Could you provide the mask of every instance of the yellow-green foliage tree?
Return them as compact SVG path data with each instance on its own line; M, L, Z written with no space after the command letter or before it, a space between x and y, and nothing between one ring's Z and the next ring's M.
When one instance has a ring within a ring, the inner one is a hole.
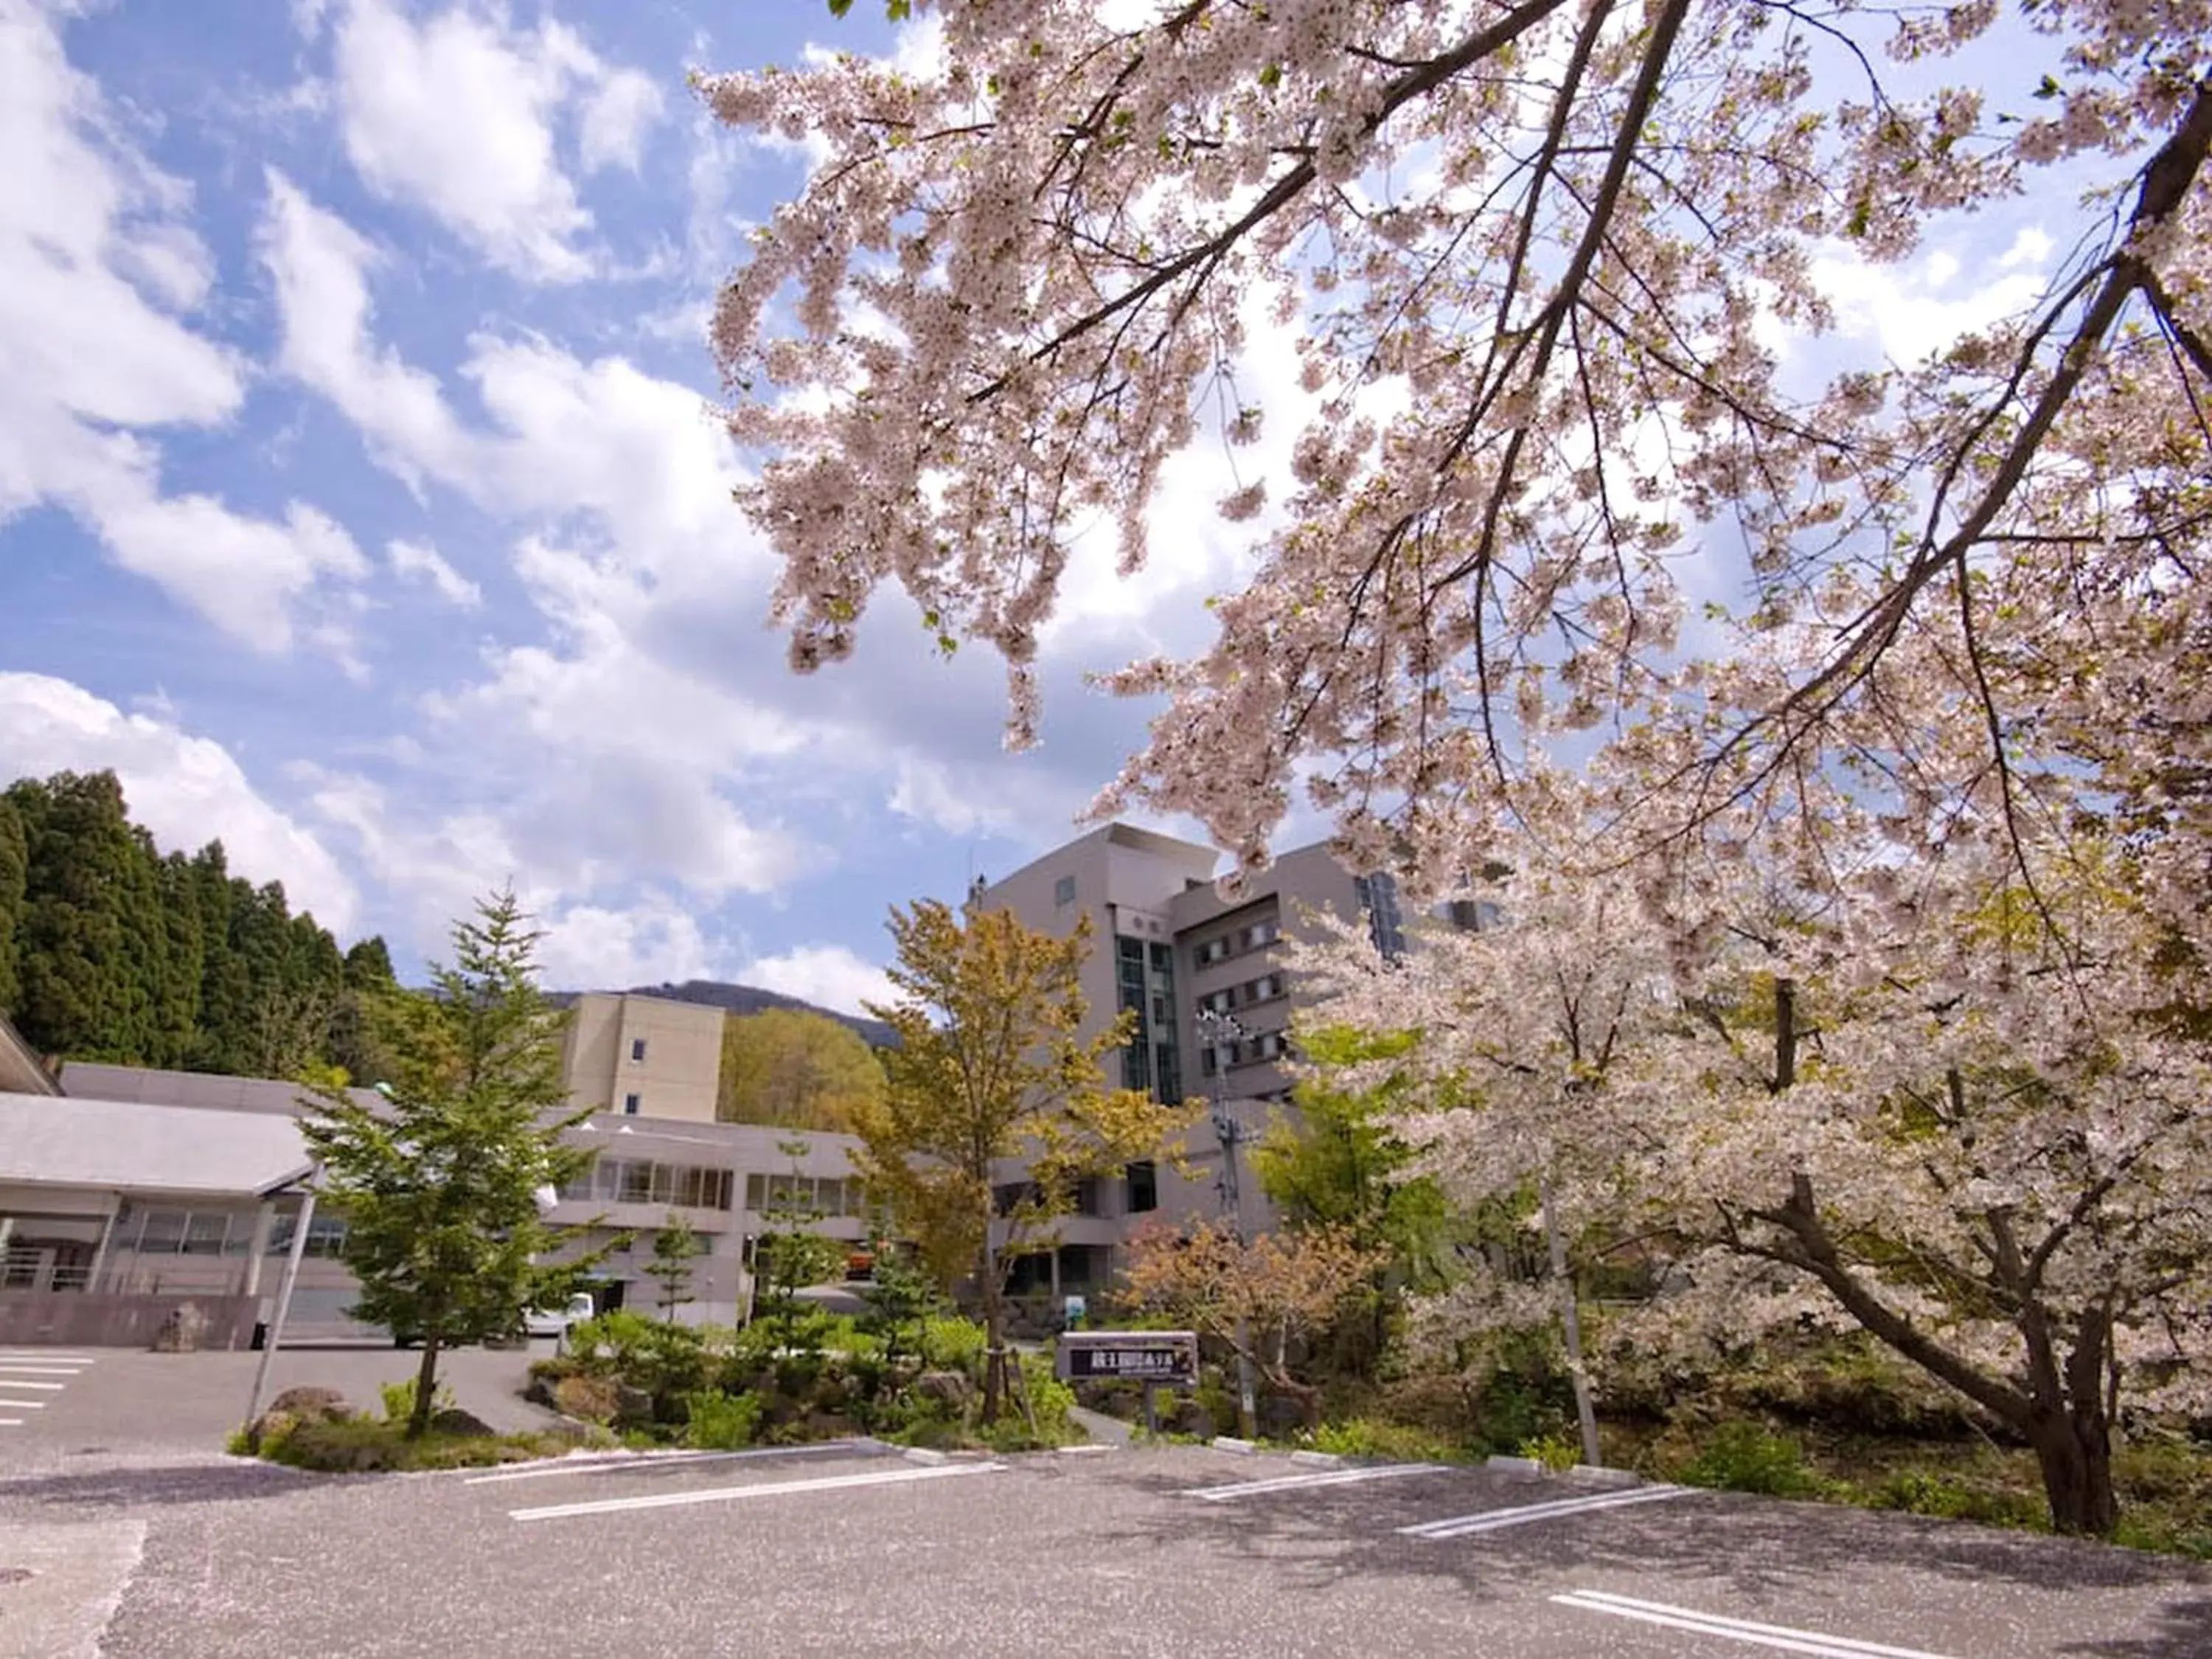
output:
M819 1131L846 1131L864 1105L881 1096L884 1069L865 1040L848 1026L823 1015L801 1010L769 1009L753 1014L731 1017L725 1023L717 1109L719 1121Z
M1133 1027L1127 1013L1087 1037L1080 971L1092 942L1087 919L1066 938L1030 930L1010 913L922 900L889 919L898 958L889 972L901 1000L867 1011L895 1029L901 1044L883 1055L887 1085L852 1124L864 1144L855 1159L874 1194L891 1208L902 1237L915 1240L948 1288L972 1274L981 1292L988 1336L983 1419L995 1421L1006 1394L1005 1267L1023 1245L1050 1237L1052 1221L1072 1210L1078 1182L1161 1151L1183 1124L1186 1114L1138 1091L1106 1087L1102 1060L1128 1041ZM1028 1164L1028 1182L1001 1214L1006 1236L994 1239L994 1164L1018 1158Z

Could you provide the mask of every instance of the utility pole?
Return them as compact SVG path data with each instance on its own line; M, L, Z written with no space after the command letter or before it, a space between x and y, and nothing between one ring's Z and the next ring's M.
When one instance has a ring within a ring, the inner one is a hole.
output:
M1246 1035L1243 1027L1231 1015L1203 1008L1195 1015L1195 1030L1202 1043L1216 1048L1212 1124L1223 1157L1222 1173L1216 1188L1223 1211L1229 1219L1232 1236L1241 1244L1243 1239L1237 1148L1243 1137L1243 1127L1229 1109L1225 1099L1225 1078L1233 1044ZM1248 1316L1239 1312L1236 1334L1239 1389L1240 1428L1248 1439L1256 1432L1256 1385Z

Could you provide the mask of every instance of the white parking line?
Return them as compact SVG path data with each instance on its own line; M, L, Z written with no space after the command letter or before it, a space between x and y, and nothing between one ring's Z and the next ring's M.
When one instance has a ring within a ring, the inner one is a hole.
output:
M58 1353L46 1350L21 1350L0 1351L0 1364L15 1361L40 1364L90 1364L95 1363L98 1357L86 1354Z
M4 1382L6 1386L11 1389L56 1392L61 1391L66 1386L64 1382L33 1380L26 1377L9 1376L0 1380Z
M0 1398L0 1408L11 1409L43 1409L49 1402L43 1401L35 1401Z
M0 1361L0 1375L26 1374L64 1376L73 1377L82 1374L86 1367L42 1362L17 1362Z
M1579 1590L1549 1597L1555 1603L1735 1641L1829 1659L1945 1659L1927 1650L1885 1644L1739 1620L1600 1591Z
M1440 1519L1396 1529L1402 1534L1436 1540L1449 1539L1568 1516L1654 1502L1689 1495L1692 1489L1671 1486L1656 1486L1624 1492L1613 1492Z
M465 1477L462 1484L484 1484L566 1474L582 1475L637 1471L670 1466L686 1467L705 1462L796 1456L861 1449L851 1441L831 1441L784 1447L768 1447L734 1451L684 1451L621 1454L599 1457L563 1458L531 1468Z
M9 1418L0 1419L0 1426L21 1426L24 1419Z
M1220 1502L1250 1496L1446 1471L1454 1466L1440 1464L1415 1463L1376 1466L1262 1479L1210 1488L1191 1489L1186 1494L1212 1502Z
M1008 1466L994 1462L907 1467L856 1474L817 1478L750 1486L585 1502L509 1511L511 1519L523 1522L648 1509L737 1501L751 1498L915 1481L1001 1471Z

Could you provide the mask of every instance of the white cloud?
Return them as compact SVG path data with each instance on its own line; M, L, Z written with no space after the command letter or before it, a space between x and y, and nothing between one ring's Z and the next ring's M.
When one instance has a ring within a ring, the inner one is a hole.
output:
M658 89L635 71L609 68L574 31L550 21L532 30L514 27L503 12L459 5L418 23L387 0L351 0L337 24L335 48L337 94L347 154L364 183L386 198L419 207L497 266L520 277L566 283L591 276L599 262L583 242L593 223L562 161L556 125L580 100L584 112L577 141L584 169L635 163L645 133L659 113Z
M658 896L625 909L582 904L541 915L538 922L544 934L538 951L544 983L559 989L623 989L639 985L716 977L728 970L731 955L704 933L695 915Z
M1813 260L1808 274L1834 309L1838 331L1848 337L1873 340L1889 362L1912 366L1947 349L1960 337L2021 312L2036 302L2046 289L2045 269L2053 244L2039 228L2022 228L2002 254L1967 263L1953 249L1935 248L1917 261L1903 264L1872 264L1846 248Z
M113 770L123 784L133 818L148 828L165 850L195 849L212 838L222 840L234 872L254 881L281 880L294 908L307 909L341 937L351 930L359 908L356 888L318 836L262 797L221 744L182 732L158 699L144 712L129 714L68 681L37 674L0 672L0 765L11 775L46 775L58 770Z
M481 606L483 596L479 584L461 575L433 546L396 538L386 544L386 558L394 574L403 580L417 580L428 582L447 602L459 609L474 611Z
M149 492L127 492L92 504L90 513L120 563L169 587L234 638L268 649L288 649L293 642L292 613L300 599L326 575L356 580L366 573L367 563L348 532L317 509L293 502L282 524L239 516L207 495L158 497ZM325 623L316 636L343 642L347 633Z
M884 971L842 945L811 945L754 959L741 970L738 977L745 983L790 995L842 1012L864 1014L863 1001L889 1003L896 1000L896 992Z
M302 608L321 608L316 638L343 637L329 608L332 589L360 576L366 568L346 533L315 508L293 501L277 520L240 514L211 495L163 496L161 451L146 434L158 427L219 427L236 416L245 396L240 364L186 319L207 299L214 262L185 218L191 191L125 142L97 85L70 66L52 17L13 0L0 1L0 149L13 159L0 178L0 520L42 502L65 507L103 540L121 564L155 582L241 643L265 652L289 648Z
M473 460L471 441L446 404L435 377L373 345L369 331L373 313L368 275L380 262L375 249L342 220L314 205L286 177L272 169L267 173L268 203L257 234L257 251L276 284L282 328L278 367L330 398L356 422L380 460L416 487L425 474L448 481L470 475Z
M635 70L612 70L585 103L579 130L580 161L586 173L616 167L635 172L641 162L645 139L665 112L665 100L659 82Z

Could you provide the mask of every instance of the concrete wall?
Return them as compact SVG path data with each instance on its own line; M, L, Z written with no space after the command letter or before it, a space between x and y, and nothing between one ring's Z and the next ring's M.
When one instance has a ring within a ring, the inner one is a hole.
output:
M200 1343L205 1350L248 1348L257 1316L257 1298L240 1296L146 1296L0 1291L0 1346L125 1347L149 1348L167 1316L189 1302L197 1306L209 1322Z
M576 1105L623 1115L629 1096L638 1097L637 1115L681 1121L714 1122L726 1015L720 1009L637 995L594 994L578 998L564 1046L564 1075Z

